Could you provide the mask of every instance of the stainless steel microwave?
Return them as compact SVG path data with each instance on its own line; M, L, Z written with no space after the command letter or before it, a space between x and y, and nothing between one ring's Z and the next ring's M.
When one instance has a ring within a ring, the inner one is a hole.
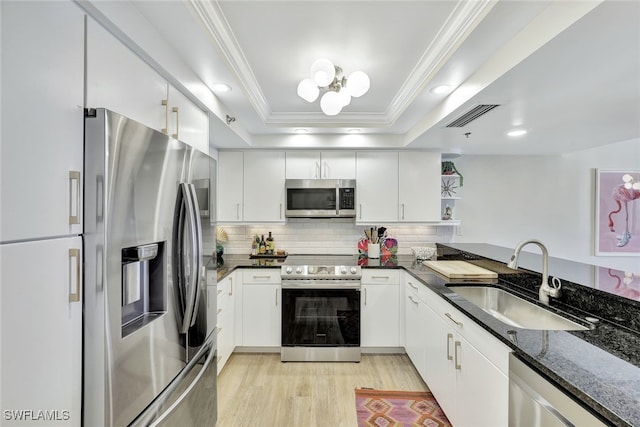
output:
M356 216L355 204L356 186L356 180L308 179L286 179L285 184L285 196L286 206L285 215L289 218L352 218Z

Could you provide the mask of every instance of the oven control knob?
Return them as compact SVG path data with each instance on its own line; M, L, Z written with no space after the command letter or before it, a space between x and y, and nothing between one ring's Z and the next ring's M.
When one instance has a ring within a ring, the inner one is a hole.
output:
M350 272L352 274L356 274L357 270L356 267L351 267Z
M291 274L292 272L292 268L290 267L286 267L286 271L285 269L286 274Z
M340 273L343 274L347 274L347 268L344 266L340 268Z
M302 268L301 267L297 267L296 269L296 273L299 274L303 273L302 272Z

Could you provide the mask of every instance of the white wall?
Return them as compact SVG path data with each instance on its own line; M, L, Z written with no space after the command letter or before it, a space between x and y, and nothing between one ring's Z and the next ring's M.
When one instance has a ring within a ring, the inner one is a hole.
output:
M484 242L512 248L523 239L536 238L542 241L549 250L550 256L628 271L640 271L640 256L594 256L595 178L594 169L640 170L640 139L636 139L560 156L539 157L525 156L464 156L455 160L455 164L464 177L463 199L456 202L456 219L461 219L463 226L463 235L455 237L457 242ZM524 249L536 253L538 249L533 246ZM640 235L633 235L634 239L640 239Z

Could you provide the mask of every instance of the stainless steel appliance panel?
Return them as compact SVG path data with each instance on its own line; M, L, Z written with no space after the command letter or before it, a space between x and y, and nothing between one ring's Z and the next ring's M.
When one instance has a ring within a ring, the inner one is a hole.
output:
M319 218L344 217L355 217L355 202L356 180L348 180L314 179L307 180L303 179L286 179L285 184L285 200L286 204L285 215L292 218L298 217Z
M205 285L201 269L202 259L196 244L190 254L190 271L179 273L174 270L178 268L174 216L176 210L182 209L178 198L179 190L187 193L191 201L194 197L192 184L181 185L189 181L193 162L203 154L180 142L108 110L88 110L85 121L85 251L84 388L84 425L126 426L177 377L188 361L189 334L180 332L178 321L181 313L179 309L187 297L176 292L175 276L188 276L193 295L199 294ZM148 290L135 290L129 285L130 295L123 298L123 263L128 261L123 250L157 243L159 249L153 270L148 276ZM138 291L141 299L148 298L147 310L124 320L123 305L131 296L138 297ZM206 324L206 318L194 322L192 316L188 325L196 327L199 322Z
M541 376L535 372L512 354L510 354L509 361L509 427L577 427L586 426L595 427L608 425L600 421L597 417Z

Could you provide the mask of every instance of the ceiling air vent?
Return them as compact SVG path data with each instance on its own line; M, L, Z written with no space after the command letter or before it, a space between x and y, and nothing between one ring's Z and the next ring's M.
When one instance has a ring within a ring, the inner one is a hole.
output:
M448 127L463 127L469 123L487 113L501 104L482 104L473 108L445 126Z

